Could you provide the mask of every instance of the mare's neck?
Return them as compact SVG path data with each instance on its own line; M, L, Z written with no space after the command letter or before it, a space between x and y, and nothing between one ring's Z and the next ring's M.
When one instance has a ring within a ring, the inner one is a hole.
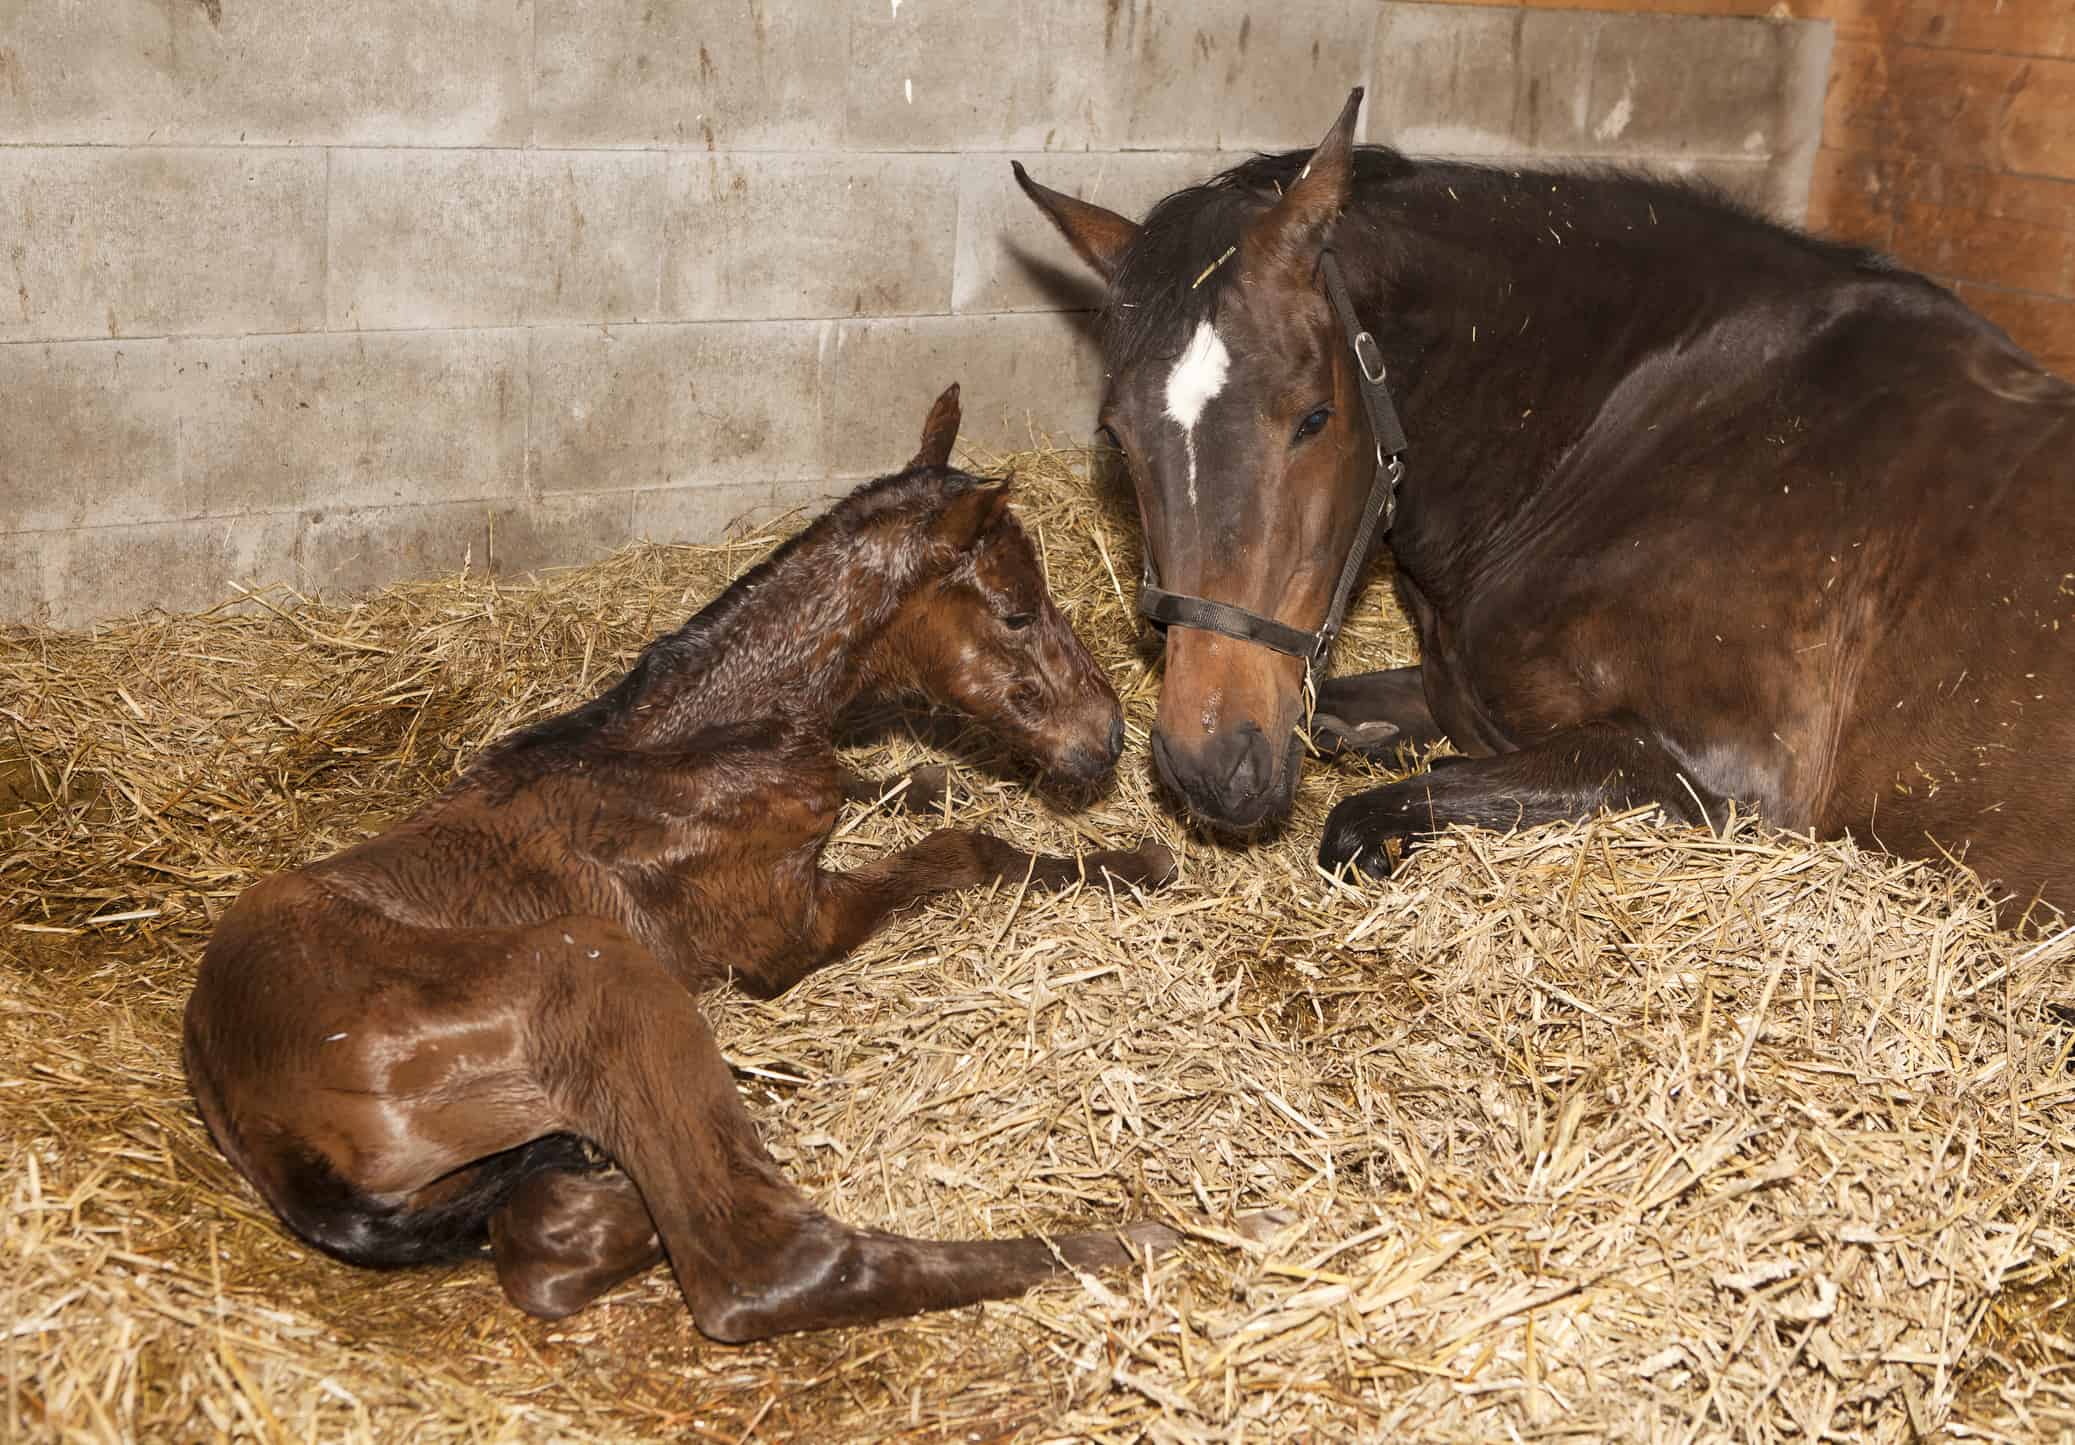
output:
M1568 465L1618 389L1629 384L1641 360L1678 356L1713 306L1705 289L1662 282L1660 261L1632 233L1659 220L1650 192L1605 189L1592 177L1466 175L1453 181L1444 171L1361 204L1372 224L1351 227L1356 307L1385 350L1393 378L1408 378L1398 396L1411 447L1391 544L1400 566L1438 604L1455 578L1467 583L1505 552L1523 515L1544 513L1536 498L1561 506L1581 503L1592 478Z

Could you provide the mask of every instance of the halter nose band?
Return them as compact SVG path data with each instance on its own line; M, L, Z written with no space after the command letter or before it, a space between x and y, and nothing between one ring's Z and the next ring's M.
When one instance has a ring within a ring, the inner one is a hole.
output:
M1341 628L1353 592L1377 534L1388 531L1395 514L1397 486L1402 478L1408 443L1388 388L1382 355L1372 335L1360 324L1333 251L1322 251L1319 267L1328 297L1355 358L1362 400L1376 445L1377 467L1353 542L1345 558L1326 618L1316 631L1306 631L1230 603L1160 589L1148 546L1137 608L1160 632L1175 624L1207 631L1304 659L1309 667L1322 665Z

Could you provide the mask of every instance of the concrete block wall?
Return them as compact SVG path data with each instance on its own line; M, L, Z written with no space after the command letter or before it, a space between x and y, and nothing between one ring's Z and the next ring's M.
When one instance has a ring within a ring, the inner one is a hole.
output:
M1354 0L743 0L382 0L0 0L0 618L74 624L143 606L209 606L238 578L338 595L463 562L503 571L585 560L633 537L714 537L733 517L814 502L906 458L930 398L950 379L964 382L969 436L998 445L1086 436L1100 382L1083 314L1097 293L1009 177L1016 157L1049 183L1130 212L1251 152L1314 141L1353 82L1371 86L1365 135L1420 151L1492 158L1600 158L1700 171L1790 216L1805 202L1830 40L1824 25Z

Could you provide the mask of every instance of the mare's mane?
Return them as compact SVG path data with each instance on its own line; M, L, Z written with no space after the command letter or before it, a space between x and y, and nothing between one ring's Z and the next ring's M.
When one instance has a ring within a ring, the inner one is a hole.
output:
M1342 227L1369 219L1453 237L1495 250L1547 246L1551 207L1532 204L1558 194L1563 238L1580 254L1597 242L1617 245L1638 263L1718 270L1726 264L1767 269L1816 267L1840 275L1901 275L1886 258L1863 248L1827 241L1768 219L1701 179L1655 177L1607 167L1538 170L1412 159L1388 147L1364 146L1354 152L1353 192ZM1117 270L1100 319L1105 362L1114 373L1151 357L1178 355L1199 321L1208 320L1239 274L1244 231L1296 180L1312 152L1302 150L1256 156L1206 181L1170 194L1148 213ZM1594 260L1605 265L1604 246Z

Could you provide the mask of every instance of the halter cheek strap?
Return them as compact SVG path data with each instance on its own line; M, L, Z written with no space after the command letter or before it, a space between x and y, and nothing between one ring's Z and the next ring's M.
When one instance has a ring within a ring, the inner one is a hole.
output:
M1171 625L1181 625L1256 644L1306 660L1307 671L1322 665L1344 623L1346 611L1376 537L1391 526L1408 443L1388 388L1383 360L1373 336L1361 326L1333 251L1323 251L1319 267L1327 295L1355 359L1363 405L1375 441L1376 471L1349 551L1346 556L1324 622L1310 632L1228 603L1160 589L1148 549L1137 609L1161 632Z

